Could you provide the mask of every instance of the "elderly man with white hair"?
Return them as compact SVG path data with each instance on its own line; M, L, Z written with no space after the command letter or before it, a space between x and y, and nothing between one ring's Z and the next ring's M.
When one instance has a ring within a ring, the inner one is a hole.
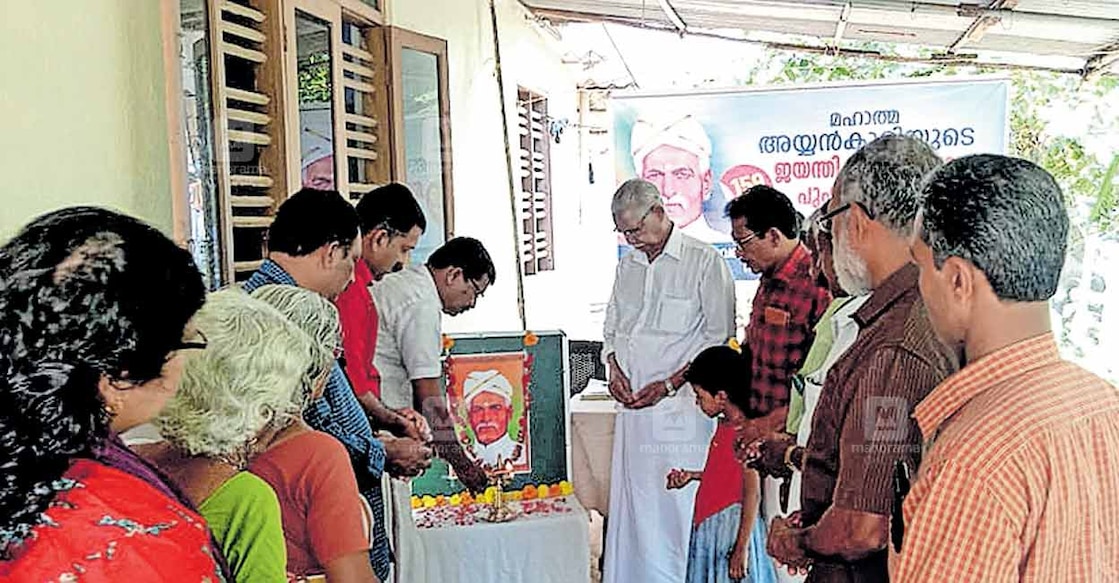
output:
M622 407L616 417L604 583L678 583L685 579L694 490L666 491L664 478L672 469L703 466L714 425L695 404L695 395L683 378L687 363L703 349L726 342L733 333L735 308L733 279L725 262L713 247L685 234L673 224L655 186L639 178L626 181L613 196L612 209L617 230L635 250L620 260L605 320L603 355L609 369L609 390Z
M476 439L472 449L473 456L485 465L492 468L501 467L507 460L515 466L523 464L525 457L524 446L508 436L508 425L513 415L512 401L514 388L507 378L497 370L472 371L464 381L463 389L468 418Z
M712 147L710 139L701 125L691 115L656 121L640 118L631 130L631 151L635 168L641 177L657 187L669 217L683 233L706 243L731 242L730 234L712 228L704 216L704 204L712 195L714 183L710 162Z

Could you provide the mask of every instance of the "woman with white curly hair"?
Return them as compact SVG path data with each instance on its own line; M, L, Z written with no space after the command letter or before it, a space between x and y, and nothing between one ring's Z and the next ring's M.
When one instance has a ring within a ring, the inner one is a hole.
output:
M263 451L251 462L250 470L273 486L280 502L288 557L287 571L299 577L324 575L330 583L365 583L377 581L370 560L372 513L362 497L346 448L332 436L312 429L299 418L263 443ZM284 285L266 285L255 290L251 295L273 306L312 339L315 350L315 362L306 372L295 405L301 410L308 401L320 397L341 344L339 316L333 304L318 294L299 287Z
M210 294L196 318L198 330L207 337L207 346L185 364L181 389L154 423L165 440L160 444L137 446L137 450L165 471L179 486L207 520L228 561L235 581L286 582L286 556L279 503L271 485L245 470L261 445L299 418L303 396L303 380L318 350L311 339L276 309L234 288Z

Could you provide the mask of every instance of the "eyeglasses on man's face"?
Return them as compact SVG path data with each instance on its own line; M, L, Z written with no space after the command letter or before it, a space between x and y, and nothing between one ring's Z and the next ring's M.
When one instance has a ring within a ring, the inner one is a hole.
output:
M739 239L735 239L734 241L740 250L744 250L753 242L759 239L759 237L755 232L750 232L748 235Z
M873 220L876 218L874 213L870 211L868 207L860 202L847 202L834 209L823 214L816 219L817 228L823 233L831 233L833 219L837 216L850 210L854 206L858 206L869 219Z
M480 299L483 297L485 291L481 285L474 280L467 280L474 293L475 300Z
M627 239L635 237L639 234L644 227L646 220L655 207L655 206L646 210L637 223L635 227L628 229L621 229L617 227L615 228L615 232L622 234Z

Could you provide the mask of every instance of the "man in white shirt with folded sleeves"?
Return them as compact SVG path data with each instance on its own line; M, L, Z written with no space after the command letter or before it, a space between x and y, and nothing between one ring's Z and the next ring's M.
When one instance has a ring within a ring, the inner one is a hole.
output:
M390 408L397 409L411 407L421 412L432 429L432 450L452 466L459 481L473 492L481 493L489 482L480 464L471 459L456 438L442 382L442 314L454 316L470 310L494 281L496 274L492 260L480 241L466 237L455 237L433 252L425 265L416 265L374 283L370 289L379 317L378 340L374 357L375 369L381 374L381 401ZM425 551L412 517L410 483L395 481L391 485L392 497L385 513L393 529L393 547L397 559L394 574L396 583L426 583Z
M714 248L682 233L669 218L654 184L635 178L624 183L613 196L612 207L616 229L635 250L620 260L604 327L604 359L609 371L609 390L621 406L616 419L610 493L609 524L606 543L604 583L679 583L685 576L695 488L673 491L665 489L665 477L671 469L703 467L714 424L696 405L693 390L682 381L687 363L706 347L725 343L734 333L734 283L724 260Z

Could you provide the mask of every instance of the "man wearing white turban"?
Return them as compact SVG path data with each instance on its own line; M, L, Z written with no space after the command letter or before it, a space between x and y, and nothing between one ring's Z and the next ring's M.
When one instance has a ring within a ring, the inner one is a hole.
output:
M301 182L304 187L322 190L335 190L334 154L332 139L330 109L302 111L300 115L303 126L300 139L301 151Z
M703 242L731 242L730 235L712 228L703 215L703 203L711 196L714 183L710 163L712 148L711 142L702 126L691 115L656 121L641 118L633 125L630 142L634 165L640 177L654 184L660 192L667 215L683 233Z
M476 439L472 449L474 456L487 466L495 468L510 460L516 467L525 463L525 450L523 445L509 437L508 426L513 414L512 400L514 388L505 376L496 370L472 371L464 381L463 390L468 415L468 419Z

